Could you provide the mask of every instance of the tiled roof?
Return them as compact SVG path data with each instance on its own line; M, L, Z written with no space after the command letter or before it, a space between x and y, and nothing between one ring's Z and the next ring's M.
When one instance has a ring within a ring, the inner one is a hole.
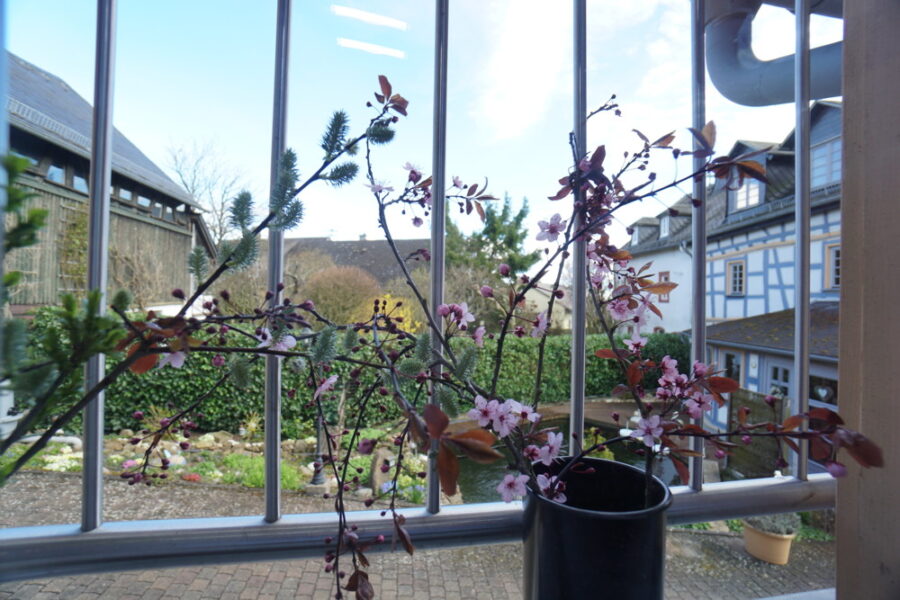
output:
M711 343L720 342L741 346L745 345L769 348L792 352L794 341L794 309L786 310L718 323L707 327L707 341ZM810 303L810 323L809 350L811 355L838 358L838 339L839 305L837 301L822 301Z
M9 80L7 107L10 125L61 147L90 160L93 111L91 104L79 95L61 79L8 52ZM111 160L113 171L194 207L199 207L188 194L174 182L118 130L114 130L112 143L113 155Z
M327 255L339 266L357 266L371 273L379 283L383 284L403 275L390 248L385 240L368 240L334 241L327 238L285 238L285 251L286 261L290 260L302 251L318 250ZM430 239L402 240L395 241L400 254L403 259L421 249L430 250ZM417 262L413 260L406 262L411 271L417 265L428 265L421 259Z

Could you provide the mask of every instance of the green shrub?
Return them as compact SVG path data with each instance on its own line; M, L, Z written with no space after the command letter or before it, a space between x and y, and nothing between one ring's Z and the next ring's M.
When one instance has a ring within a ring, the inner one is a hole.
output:
M263 456L251 455L229 454L224 457L222 462L225 468L221 479L222 483L239 484L247 487L260 488L265 487L265 462ZM300 475L296 468L282 460L281 467L281 485L283 489L293 490L300 488Z

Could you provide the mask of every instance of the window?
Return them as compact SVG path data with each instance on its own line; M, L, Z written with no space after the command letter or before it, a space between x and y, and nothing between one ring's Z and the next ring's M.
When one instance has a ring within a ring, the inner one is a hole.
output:
M809 383L810 400L813 401L835 405L837 405L838 382L832 379L815 376L810 376Z
M87 176L84 171L76 167L73 171L73 180L72 187L78 191L88 195L89 192L89 188Z
M164 206L164 219L171 222L175 222L175 217L174 213L173 208L169 206Z
M790 371L787 367L773 366L771 370L770 390L770 394L783 398L787 398L790 387Z
M158 218L162 218L163 214L163 205L159 202L154 202L152 209L152 215Z
M761 199L761 188L759 182L754 180L746 179L742 185L737 189L730 192L733 198L733 206L735 211L743 210L759 204Z
M128 201L132 201L133 197L131 190L125 188L119 187L118 190L118 197L123 200Z
M10 149L10 153L20 158L28 159L29 163L29 168L38 166L40 162L40 156L36 154L33 154L26 150L21 151L14 149Z
M727 284L727 295L732 296L745 296L745 260L734 261L728 262L726 266Z
M841 138L838 137L821 144L811 147L810 151L811 169L811 187L818 187L840 181L841 173Z
M726 352L724 362L725 376L734 380L741 384L741 370L742 356L739 354Z
M670 272L665 271L661 271L658 276L659 282L661 283L670 281ZM669 303L669 293L659 294L657 300L661 303Z
M832 244L825 247L825 283L824 287L827 289L836 289L840 287L840 266L841 252L839 244Z
M139 195L138 194L137 203L139 207L149 210L152 204L151 200L143 196Z
M47 172L46 179L49 181L61 184L65 184L66 180L65 167L51 162Z
M670 216L663 216L660 221L660 230L659 237L661 238L665 237L669 235L670 225Z

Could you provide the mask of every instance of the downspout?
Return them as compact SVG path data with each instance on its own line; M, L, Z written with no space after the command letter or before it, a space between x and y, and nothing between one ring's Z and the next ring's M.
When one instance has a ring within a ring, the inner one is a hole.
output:
M792 102L794 98L793 81L794 55L763 61L756 57L751 46L752 22L763 0L716 0L707 5L706 28L707 68L712 82L720 93L731 101L748 106L764 106ZM841 96L842 41L812 49L810 56L811 99ZM828 16L842 16L841 0L823 0L815 5L814 12ZM767 3L783 7L794 2L786 0L768 0Z

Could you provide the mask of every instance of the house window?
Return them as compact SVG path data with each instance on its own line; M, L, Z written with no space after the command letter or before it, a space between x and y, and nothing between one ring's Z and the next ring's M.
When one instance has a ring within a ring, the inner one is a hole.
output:
M790 387L790 371L787 367L772 366L771 372L770 389L770 394L783 398L787 398Z
M729 296L745 296L745 260L729 261L726 266L727 280L727 291Z
M841 138L837 137L823 143L810 148L811 172L811 187L817 187L840 181L841 173Z
M131 201L133 197L131 190L125 188L119 187L118 190L118 197L123 200L127 201Z
M734 210L739 211L758 205L761 198L761 190L759 182L747 179L738 189L732 191L733 202Z
M159 202L153 202L152 215L158 218L162 218L163 214L163 205Z
M87 176L83 170L76 168L73 171L73 180L72 187L78 191L88 195L89 192L89 188Z
M829 404L833 405L837 405L838 382L832 379L815 376L810 376L809 383L810 400Z
M149 210L152 204L151 200L143 196L139 195L137 200L137 204L142 208Z
M740 384L741 382L741 374L742 358L741 354L726 352L724 362L725 376L732 379Z
M670 216L664 216L660 221L660 230L659 237L661 238L665 237L669 235L670 223Z
M825 258L825 272L826 280L825 287L831 289L836 289L840 287L840 268L841 252L839 243L825 246L826 255Z
M659 273L658 277L660 283L666 282L670 282L670 273L664 271ZM659 294L657 300L661 303L669 303L669 293Z
M48 168L46 178L47 180L53 182L65 185L66 181L65 167L58 165L52 162Z

